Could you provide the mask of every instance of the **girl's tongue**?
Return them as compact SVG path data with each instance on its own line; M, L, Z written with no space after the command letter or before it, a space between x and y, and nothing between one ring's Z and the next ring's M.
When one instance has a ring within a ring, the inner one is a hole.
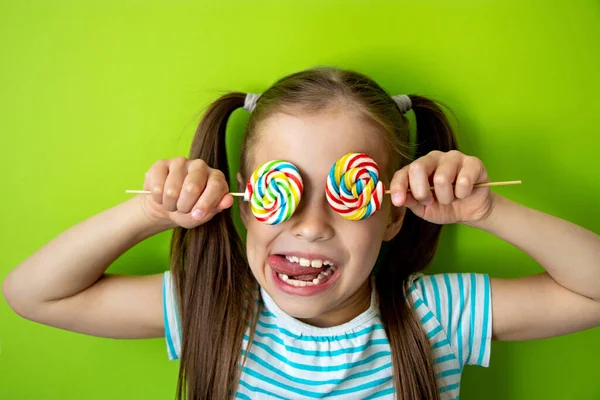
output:
M289 261L284 255L272 255L268 257L269 266L277 273L287 275L287 276L296 280L311 281L319 276L319 274L327 269L327 265L320 268L316 268L309 266L306 267L294 262Z

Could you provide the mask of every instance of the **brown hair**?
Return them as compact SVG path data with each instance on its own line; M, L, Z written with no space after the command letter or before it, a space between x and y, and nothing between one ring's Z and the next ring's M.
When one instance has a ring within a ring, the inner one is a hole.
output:
M181 364L177 392L178 399L226 399L234 394L239 380L242 340L248 326L253 334L257 316L255 305L256 282L250 271L241 240L236 231L230 211L226 210L207 223L193 229L175 228L171 246L171 266L179 300L182 324ZM424 221L407 210L401 231L383 247L375 274L380 307L380 315L390 343L397 399L439 399L434 371L430 344L398 283L407 281L409 275L422 270L431 262L437 246L441 226ZM392 172L411 161L408 121L400 112L395 102L377 83L360 73L332 68L316 68L299 72L283 78L262 94L248 121L241 153L241 175L248 178L247 161L258 124L277 111L319 112L335 105L353 107L382 128L391 148L389 168ZM245 93L235 92L224 95L210 105L198 126L189 155L189 159L202 159L210 166L230 176L225 146L226 125L231 113L244 105ZM417 134L414 159L433 150L449 151L457 148L455 136L446 115L434 101L421 96L411 95L412 107L416 116Z

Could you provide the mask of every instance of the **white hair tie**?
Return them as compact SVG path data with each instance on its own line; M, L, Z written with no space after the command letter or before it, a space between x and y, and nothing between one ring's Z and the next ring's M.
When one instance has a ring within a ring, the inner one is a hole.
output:
M256 104L259 99L261 95L262 94L248 93L247 92L245 99L244 106L242 107L250 113L255 109L256 105Z
M409 111L412 107L412 102L409 96L407 95L401 94L403 95L398 95L392 96L392 98L396 103L401 113L404 114Z

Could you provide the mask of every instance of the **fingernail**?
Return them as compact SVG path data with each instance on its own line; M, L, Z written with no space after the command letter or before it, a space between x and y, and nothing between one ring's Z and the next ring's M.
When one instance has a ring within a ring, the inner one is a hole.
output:
M192 212L192 217L199 220L203 218L204 218L205 215L206 214L198 209L194 209Z
M398 204L401 200L402 199L402 195L399 193L395 193L393 194L392 195L392 201L394 204Z
M156 186L151 190L155 193L159 193L161 192L161 188L160 186Z

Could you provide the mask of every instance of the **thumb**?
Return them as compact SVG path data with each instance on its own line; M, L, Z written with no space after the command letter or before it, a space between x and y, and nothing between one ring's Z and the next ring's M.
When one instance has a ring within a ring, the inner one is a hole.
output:
M424 214L425 210L425 206L419 202L414 198L410 192L406 194L406 199L403 205L408 208L416 215L421 218Z
M209 221L218 213L232 206L234 201L232 196L226 193L220 201L215 208L214 208L199 219L193 217L191 212L189 213L182 213L178 211L170 213L172 215L172 219L179 225L187 229L192 229L201 225Z
M228 193L223 196L223 197L217 205L215 209L215 212L219 212L231 207L234 203L234 199L232 195Z

